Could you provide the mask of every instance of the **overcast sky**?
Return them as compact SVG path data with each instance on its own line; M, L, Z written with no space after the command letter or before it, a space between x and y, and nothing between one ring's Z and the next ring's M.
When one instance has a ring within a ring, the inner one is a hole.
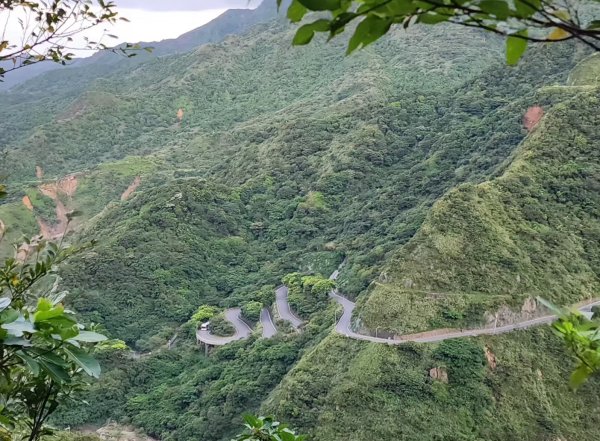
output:
M255 7L259 1L255 0L170 0L166 1L158 0L115 0L119 7L140 9L154 11L196 11L222 9L241 8Z
M227 10L233 8L256 8L262 0L115 0L120 16L127 18L129 22L120 21L115 25L110 27L104 26L88 32L87 35L90 40L98 41L101 35L106 33L116 35L118 40L103 37L102 42L110 46L114 46L123 42L136 43L142 41L149 42L175 38L212 20ZM5 33L9 40L16 41L22 33L18 25L15 14L7 21L1 13L0 20L1 24L8 23ZM93 55L88 51L71 50L76 56L83 57ZM85 46L80 35L74 42L72 46L81 47Z
M169 38L175 38L212 20L227 10L233 8L255 8L261 0L127 0L116 0L117 9L122 16L127 18L130 22L121 22L109 31L118 36L121 42L157 41Z

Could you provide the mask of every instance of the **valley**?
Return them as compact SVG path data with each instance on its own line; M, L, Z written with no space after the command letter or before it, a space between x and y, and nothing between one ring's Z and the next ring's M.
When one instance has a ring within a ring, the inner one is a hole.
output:
M9 194L0 203L0 256L7 258L25 243L30 256L38 242L49 239L83 248L58 266L55 292L66 292L65 306L107 336L114 347L95 351L103 375L75 396L81 400L60 408L49 421L55 428L124 427L160 441L226 441L240 432L243 414L273 415L313 441L596 441L600 436L600 378L594 377L575 394L567 382L575 364L549 325L556 317L535 300L539 298L592 315L600 301L600 95L598 55L574 39L557 44L532 44L517 66L506 66L504 41L495 35L448 24L394 30L374 44L345 57L346 35L328 42L319 36L308 46L290 47L297 27L279 13L274 1L266 0L255 10L232 10L180 38L157 43L155 53L129 59L105 53L0 89L0 172Z

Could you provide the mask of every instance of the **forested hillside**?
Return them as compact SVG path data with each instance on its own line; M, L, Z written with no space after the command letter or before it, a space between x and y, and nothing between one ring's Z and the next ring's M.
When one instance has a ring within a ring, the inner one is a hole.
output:
M61 226L61 211L81 211L64 239L71 243L96 239L98 244L61 266L61 287L69 291L68 303L85 321L99 323L111 337L124 340L132 350L101 355L105 374L84 396L90 406L73 406L54 418L58 426L103 425L108 418L131 424L162 440L227 440L237 429L243 412L262 410L292 423L315 440L594 440L600 437L598 415L586 412L599 406L596 382L576 396L565 384L571 367L557 356L562 350L546 327L499 336L396 347L356 341L330 334L339 311L336 305L307 297L301 333L279 320L277 336L262 340L259 330L247 340L214 349L208 356L196 346L194 314L200 306L239 307L255 302L270 308L282 278L292 272L328 276L342 263L339 290L359 303L353 320L360 331L393 334L480 325L500 310L519 313L526 299L540 295L564 305L594 296L598 286L598 115L597 64L585 47L573 43L532 47L517 68L504 65L502 40L474 31L446 26L395 32L373 46L345 58L343 40L290 49L294 28L279 18L270 21L266 6L238 22L228 15L176 41L158 57L129 62L108 61L48 74L0 95L0 144L6 151L10 197L0 205L0 217L8 226L8 241ZM206 43L184 53L191 41ZM176 335L176 345L168 350L165 344Z

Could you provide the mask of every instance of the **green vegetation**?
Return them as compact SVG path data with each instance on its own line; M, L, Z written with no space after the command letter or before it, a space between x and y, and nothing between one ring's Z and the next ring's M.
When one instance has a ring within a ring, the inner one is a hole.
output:
M502 336L399 348L349 340L330 334L339 308L326 295L336 285L326 278L345 260L336 288L358 301L357 326L394 332L468 326L485 320L484 313L520 307L526 298L538 295L566 304L596 293L597 241L597 91L594 84L571 86L573 69L595 70L584 62L590 51L576 42L532 48L516 68L506 68L501 38L445 25L399 31L350 57L343 57L343 40L289 50L294 29L280 19L195 51L140 62L77 68L39 78L35 90L25 86L3 94L0 110L0 145L6 146L10 197L0 208L0 218L28 220L13 227L15 241L20 228L37 230L34 214L51 213L50 206L22 212L21 196L36 192L35 165L43 166L46 183L76 171L80 183L67 208L84 212L65 241L96 238L99 244L61 266L59 286L70 291L66 303L86 321L101 323L108 335L123 341L97 354L105 373L79 396L90 404L59 409L51 421L59 427L104 424L107 419L134 425L159 440L231 440L243 413L275 414L313 439L497 440L598 439L598 418L586 410L598 407L595 377L574 396L565 382L572 369L559 340L546 328ZM274 301L275 287L285 274L293 309L307 321L299 333L280 322L274 339L256 336L205 352L198 349L193 330L208 319L214 333L233 333L220 311L239 306L250 321ZM530 133L523 128L523 115L537 105L546 115ZM275 424L267 419L248 423L269 431ZM141 185L127 198L121 196L135 181ZM177 117L179 107L186 107L180 122ZM175 346L165 345L177 333Z
M88 382L88 377L99 378L101 366L91 353L95 343L106 340L106 336L87 330L78 323L73 313L65 309L62 303L66 293L48 292L43 287L42 279L54 273L55 267L73 254L77 249L61 249L54 243L40 242L32 245L31 256L21 260L7 259L0 270L0 435L4 439L24 439L35 441L52 432L46 425L48 418L62 405L75 398Z
M442 439L457 440L487 440L492 441L545 439L555 437L588 441L596 439L598 416L588 412L600 404L597 389L599 385L597 377L575 395L569 388L568 382L571 366L564 362L561 344L546 327L507 335L450 341L439 344L390 346L357 342L338 336L327 337L316 349L303 357L263 406L262 411L267 413L277 411L278 417L309 435L309 439L328 440L400 439L425 441ZM433 378L432 369L448 374Z
M328 302L328 294L336 286L335 281L323 277L319 275L307 275L303 276L299 273L291 273L283 277L282 281L289 289L289 303L293 310L303 318L308 318L313 314L323 310Z
M223 314L218 314L211 319L209 328L212 333L219 336L230 336L235 333L235 329L232 324L228 321Z
M598 141L598 133L588 130L597 124L594 109L598 101L597 90L575 92L575 97L555 106L540 125L522 144L501 177L476 185L466 184L448 193L434 205L420 231L388 264L386 283L375 287L361 310L364 325L372 329L378 326L391 331L411 331L458 324L467 325L481 322L485 311L493 312L501 301L520 308L526 299L540 296L560 305L569 305L582 300L596 297L598 290L598 262L600 255L596 234L600 227L596 213L600 200L593 183L599 171L597 149L593 147ZM464 320L444 320L444 311L459 310ZM391 299L394 309L387 307Z
M246 303L241 307L242 313L242 317L251 323L255 323L259 321L262 308L263 308L263 303L255 301L250 302Z
M590 321L580 313L558 308L551 304L545 301L540 299L551 310L560 318L553 325L554 330L563 339L570 351L577 361L577 366L571 376L570 382L572 387L576 389L589 379L589 377L600 372L600 324L598 318L598 305L592 308L593 315Z
M246 428L245 432L236 437L234 441L301 441L305 438L302 436L298 436L284 424L282 424L270 417L255 417L251 415L247 415L243 418L246 422L245 427Z
M207 305L201 305L197 310L192 316L191 319L192 322L197 325L210 320L213 317L219 312L219 309L213 306Z

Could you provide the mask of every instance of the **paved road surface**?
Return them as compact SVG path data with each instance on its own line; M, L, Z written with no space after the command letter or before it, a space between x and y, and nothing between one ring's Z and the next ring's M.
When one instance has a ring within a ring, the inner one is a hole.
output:
M241 318L241 308L231 308L224 311L225 318L235 327L235 332L233 336L228 337L224 337L213 335L207 330L198 330L196 334L197 340L209 345L220 346L230 343L237 340L248 338L252 334L252 329Z
M268 308L263 308L261 312L260 319L262 326L263 331L261 336L264 338L270 338L277 334L277 329L274 324L270 313Z
M331 299L335 301L342 306L344 312L335 326L335 331L349 338L377 343L398 345L410 342L437 342L450 339L484 335L507 333L516 330L552 323L557 317L553 315L546 316L500 327L455 331L434 335L428 335L423 333L403 336L397 339L389 339L360 334L351 330L352 314L356 304L341 295L334 289L329 295ZM225 317L236 328L236 333L230 337L221 337L212 335L207 331L197 330L197 340L210 345L219 346L227 344L251 336L252 330L240 317L241 312L240 308L233 308L225 311ZM290 307L288 300L288 287L282 286L276 290L276 307L280 318L289 322L297 329L302 325L303 321L294 314ZM273 337L277 331L268 309L264 308L261 312L260 320L263 327L263 338ZM582 313L589 313L593 306L600 305L599 299L579 308ZM338 269L330 276L330 280L336 280L339 274Z
M418 337L411 337L411 335L406 335L399 339L389 339L374 337L356 333L351 328L352 313L356 305L352 302L344 297L340 296L337 292L332 292L329 296L343 307L343 313L335 328L337 332L350 338L378 343L383 343L397 345L409 342L419 342L423 343L432 342L437 342L450 339L484 335L501 334L510 332L520 329L525 329L551 323L557 319L555 315L546 316L496 328L487 328L459 331L429 336L425 336L421 333ZM578 309L582 312L590 312L593 306L600 305L600 299Z
M302 325L303 321L298 317L294 314L290 307L288 300L288 289L286 286L282 286L276 289L276 307L280 318L291 323L294 328L297 329Z

